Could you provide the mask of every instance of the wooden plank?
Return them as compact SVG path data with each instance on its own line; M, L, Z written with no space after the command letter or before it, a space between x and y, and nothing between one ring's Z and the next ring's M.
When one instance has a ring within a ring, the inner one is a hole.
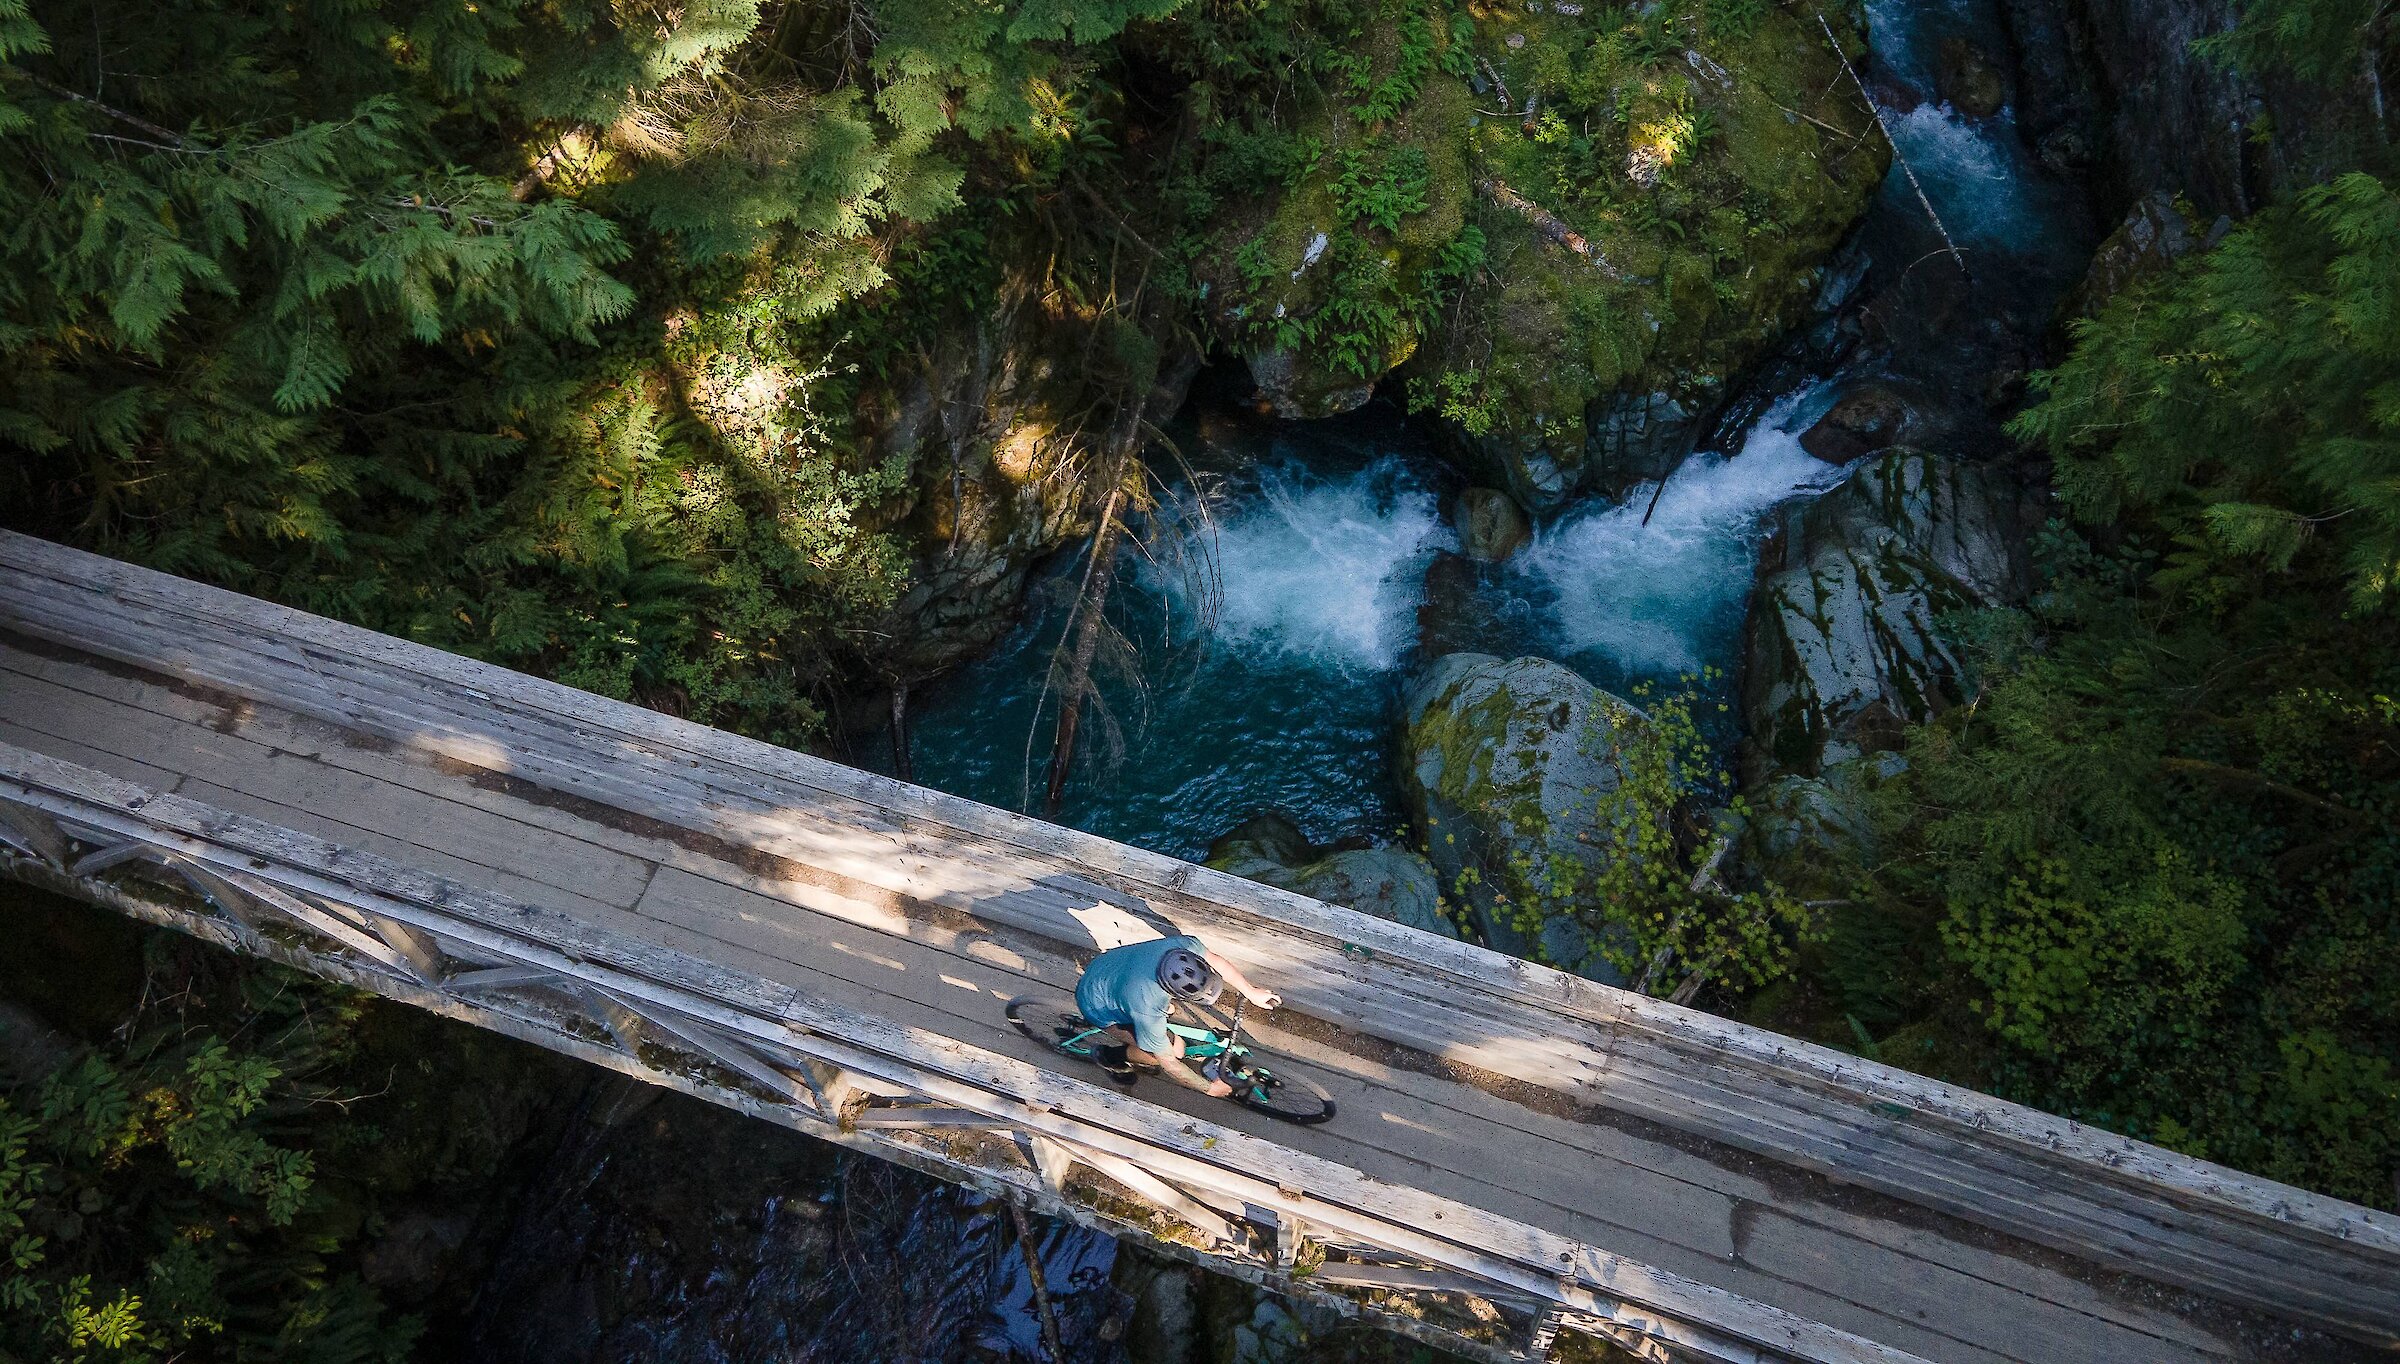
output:
M377 830L349 824L319 811L285 805L258 795L195 778L186 778L176 793L207 804L426 869L458 881L478 885L510 897L536 901L594 922L625 911L511 871L493 869Z
M2174 1204L2140 1204L2102 1197L2110 1188L2042 1182L2038 1171L1985 1167L1951 1158L1952 1152L1909 1149L1909 1129L1875 1130L1810 1119L1806 1108L1787 1098L1716 1091L1703 1084L1656 1081L1629 1073L1620 1079L1618 1101L1631 1110L1711 1128L1752 1149L1774 1149L1787 1161L1877 1188L1895 1167L1911 1171L1910 1198L1933 1208L1961 1213L1993 1204L2007 1205L2025 1217L2024 1230L2071 1223L2078 1244L2107 1247L2155 1274L2172 1269L2177 1277L2206 1283L2267 1285L2288 1296L2278 1300L2286 1310L2303 1302L2316 1311L2347 1315L2358 1293L2390 1303L2393 1290L2370 1259L2351 1257L2304 1242L2282 1246L2219 1233L2201 1234L2198 1217Z
M38 812L0 800L0 838L51 865L64 868L73 857L69 840L48 817Z
M557 844L513 819L460 820L453 801L301 756L278 751L238 733L225 733L114 704L47 681L11 674L7 684L12 701L27 707L45 730L130 757L167 755L172 769L220 787L268 797L288 808L308 811L362 830L377 831L476 865L509 871L602 903L631 905L648 877L647 863L589 841L573 845L572 856L534 857L534 851Z
M531 966L505 966L466 971L452 975L439 983L444 992L459 994L496 990L516 989L536 985L548 985L561 980L556 974L546 968Z
M1013 1130L1014 1124L1007 1119L961 1108L926 1104L910 1105L869 1106L858 1111L848 1120L854 1129L892 1128L901 1129L964 1129Z
M1923 1265L1879 1248L1855 1244L1833 1247L1775 1211L1761 1209L1747 1220L1741 1241L1743 1262L1752 1268L1810 1286L1833 1297L1875 1301L1882 1310L1923 1329L1968 1343L2006 1341L2010 1352L2059 1364L2118 1364L2135 1358L2154 1364L2197 1364L2227 1358L2226 1354L2123 1329L2099 1329L2099 1324L2065 1315L2028 1311L2032 1301L2020 1293L1965 1292L1953 1276L1929 1273Z
M1448 1271L1421 1267L1338 1261L1328 1261L1309 1275L1312 1280L1322 1283L1410 1292L1461 1293L1513 1304L1531 1301L1514 1292L1469 1280Z
M1063 1192L1076 1160L1072 1147L1043 1134L1027 1133L1019 1135L1030 1161L1045 1185L1054 1191Z
M1228 1219L1200 1203L1176 1187L1120 1155L1087 1149L1078 1153L1083 1163L1127 1189L1137 1200L1169 1212L1221 1246L1239 1246L1243 1239Z

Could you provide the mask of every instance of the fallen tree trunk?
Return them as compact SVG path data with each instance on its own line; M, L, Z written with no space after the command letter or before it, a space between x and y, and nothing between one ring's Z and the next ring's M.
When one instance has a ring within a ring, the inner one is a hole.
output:
M1100 523L1093 536L1085 581L1078 596L1074 634L1066 664L1066 675L1061 690L1060 711L1046 789L1044 817L1056 818L1071 767L1084 702L1092 690L1092 668L1106 624L1105 611L1116 570L1117 550L1121 529L1120 513L1124 498L1125 462L1118 461L1118 478L1103 508Z
M1497 205L1523 218L1544 238L1585 258L1613 279L1622 279L1622 275L1595 246L1565 222L1516 192L1503 182L1493 177L1476 181L1477 190Z

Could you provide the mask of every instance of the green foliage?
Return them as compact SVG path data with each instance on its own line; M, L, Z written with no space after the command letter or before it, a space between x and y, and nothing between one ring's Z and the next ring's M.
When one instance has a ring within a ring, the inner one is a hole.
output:
M2232 29L2200 40L2198 51L2223 63L2261 71L2287 69L2307 80L2330 84L2355 78L2362 72L2361 54L2375 52L2391 21L2390 7L2379 0L2237 0L2238 17Z
M1341 171L1331 184L1335 201L1344 216L1385 232L1397 232L1402 218L1426 211L1430 166L1424 150L1412 145L1389 149L1371 144L1360 148L1343 150L1337 155Z
M1867 908L1837 938L1872 920L1917 942L1886 942L1882 971L1848 969L1838 1004L1919 1050L1897 1055L2032 1104L2340 1196L2389 1206L2400 1138L2400 928L2387 911L2400 889L2400 778L2400 643L2389 629L2360 630L2327 607L2338 585L2300 591L2259 570L2229 565L2164 599L2141 590L2154 558L2095 555L2065 536L2049 556L2049 584L2025 630L1990 659L1982 694L1912 739L1907 770L1878 791L1884 855L1857 892ZM1913 965L1921 980L1888 980Z
M329 1364L394 1364L407 1358L417 1330L414 1321L390 1319L358 1280L328 1270L341 1219L316 1181L314 1155L294 1140L294 1120L315 1093L294 1078L325 1063L355 1012L343 1002L318 998L309 1011L288 984L253 977L244 993L262 1041L237 1045L154 1016L131 1021L131 1040L87 1052L40 1081L0 1093L0 1248L9 1268L0 1278L0 1353L23 1360L121 1364L189 1358L306 1360Z
M1645 682L1632 697L1641 706L1594 718L1596 751L1605 753L1618 781L1597 794L1590 830L1577 833L1577 842L1604 850L1598 858L1586 859L1555 851L1512 868L1514 883L1529 890L1507 906L1519 931L1537 940L1546 922L1573 920L1635 989L1687 1001L1703 989L1754 990L1780 979L1790 971L1796 947L1814 936L1813 917L1794 895L1772 881L1737 889L1718 879L1728 840L1748 811L1740 799L1713 816L1698 815L1694 804L1727 784L1715 746L1702 734L1694 713L1699 698L1689 678L1684 690L1661 695ZM1542 822L1538 815L1520 821L1533 828Z
M1767 0L1702 0L1701 13L1705 27L1712 36L1739 40L1751 36L1763 21L1768 7Z
M1472 370L1449 370L1430 380L1420 377L1411 381L1408 392L1409 409L1413 412L1434 412L1471 436L1484 436L1494 429L1501 417L1497 396L1486 388L1479 373Z
M895 125L841 72L808 67L781 46L813 42L806 24L761 35L753 0L644 11L430 0L335 16L228 0L188 0L161 11L7 2L0 20L0 439L23 456L0 467L0 502L17 525L787 742L808 738L841 641L895 598L906 573L894 542L867 527L906 471L860 458L839 419L856 386L817 329L830 311L914 262L913 286L947 273L871 240L899 214L935 215L954 203L961 170L925 131ZM59 29L109 33L104 71L82 45L51 51ZM930 317L965 299L949 288L921 288Z
M2381 610L2400 589L2400 299L2389 286L2400 273L2400 197L2371 176L2352 174L2304 193L2297 204L2261 213L2196 264L2157 286L2133 290L2077 329L2077 351L2062 367L2036 381L2041 401L2015 424L2021 438L2041 443L2057 458L2059 491L2079 517L2098 522L2134 512L2152 518L2183 545L2164 567L2169 585L2196 580L2225 557L2261 562L2278 571L2322 565L2345 576L2356 609Z
M1376 125L1395 119L1417 98L1434 66L1438 30L1428 7L1420 3L1414 6L1388 5L1386 10L1399 9L1392 28L1397 40L1397 54L1388 71L1378 78L1371 75L1369 64L1357 56L1334 49L1327 53L1326 63L1347 75L1355 100L1349 112L1363 124Z

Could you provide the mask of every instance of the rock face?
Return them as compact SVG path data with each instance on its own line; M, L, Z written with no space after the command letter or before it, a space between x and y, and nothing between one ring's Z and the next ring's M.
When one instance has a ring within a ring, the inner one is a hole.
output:
M1666 478L1691 452L1705 423L1707 403L1697 398L1688 404L1670 393L1621 393L1596 406L1589 414L1582 486L1615 497L1637 484Z
M1531 539L1531 528L1521 508L1507 494L1488 488L1469 488L1460 495L1453 508L1453 520L1466 558L1481 563L1498 563L1506 560Z
M1080 331L1047 316L1029 299L1004 297L974 332L951 337L895 387L863 397L858 417L871 462L902 458L914 472L906 503L889 514L915 551L913 583L876 632L889 643L874 651L873 666L898 681L930 676L987 650L1013 627L1032 563L1092 529L1098 501L1085 473L1094 461L1073 459L1078 439L1074 417L1092 401L1086 371L1074 359L1084 349ZM1164 355L1149 378L1146 416L1161 425L1180 407L1200 364L1196 349Z
M1750 610L1743 694L1750 735L1747 766L1754 781L1774 770L1811 778L1835 762L1894 745L1904 727L1934 715L1956 699L1961 663L1939 632L1936 619L1946 612L2007 602L2022 596L2027 576L2018 488L2006 471L1911 450L1895 450L1866 466L1840 488L1786 513L1768 548Z
M1261 408L1285 419L1312 420L1338 415L1362 407L1373 395L1376 380L1304 363L1297 352L1271 349L1252 352L1245 357ZM1405 359L1404 355L1394 358L1392 364Z
M1611 393L1564 420L1540 412L1479 437L1451 426L1441 433L1454 462L1475 477L1493 481L1523 506L1537 512L1553 510L1585 491L1616 497L1637 484L1667 477L1691 452L1717 402L1706 392L1678 395L1663 391Z
M1455 938L1458 930L1441 912L1439 887L1433 865L1412 851L1394 847L1324 850L1312 846L1299 828L1283 816L1272 812L1255 817L1211 845L1206 863L1210 867L1313 898L1368 913L1424 931Z
M2157 190L2137 201L2124 223L2098 248L2088 273L2067 305L2070 316L2092 316L2111 299L2133 285L2167 272L2176 262L2200 247L2203 241L2170 194Z
M1622 983L1582 926L1555 917L1528 930L1518 924L1512 906L1539 905L1554 865L1587 875L1604 865L1609 849L1588 839L1601 800L1620 785L1614 739L1623 727L1645 723L1638 710L1557 663L1537 658L1502 659L1483 654L1453 654L1435 661L1410 690L1405 700L1400 775L1402 793L1445 887L1455 887L1481 938L1499 950L1552 962L1596 979Z
M2113 212L2154 189L2185 195L2207 220L2224 213L2240 217L2344 164L2360 164L2359 149L2381 144L2363 68L2356 81L2319 87L2289 77L2259 77L2226 68L2193 50L2194 41L2226 31L2233 23L2235 0L2005 0L2003 8L2024 61L2019 73L2029 132L2048 158L2055 144L2089 144L2106 207Z
M1903 442L1913 422L1913 411L1902 395L1882 386L1869 386L1845 396L1800 438L1801 447L1814 457L1829 463L1842 464Z

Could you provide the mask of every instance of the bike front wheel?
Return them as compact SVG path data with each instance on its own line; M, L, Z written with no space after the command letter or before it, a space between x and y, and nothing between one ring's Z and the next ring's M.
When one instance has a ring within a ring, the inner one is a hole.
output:
M1325 1088L1285 1062L1262 1064L1253 1057L1225 1078L1234 1090L1231 1097L1242 1105L1283 1121L1313 1126L1331 1120L1336 1112L1336 1102Z

